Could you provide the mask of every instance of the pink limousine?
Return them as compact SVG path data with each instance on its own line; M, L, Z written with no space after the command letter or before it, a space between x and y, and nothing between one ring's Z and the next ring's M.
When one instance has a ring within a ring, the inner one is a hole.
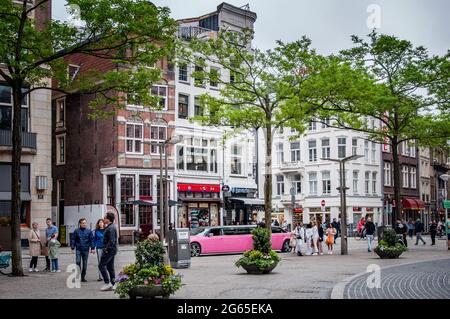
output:
M249 225L247 226L228 226L202 227L196 228L191 230L190 242L191 250L191 256L198 256L206 254L238 253L253 249L251 231L257 226L253 225ZM290 250L289 244L290 238L290 233L285 231L280 227L272 226L272 249L286 252Z

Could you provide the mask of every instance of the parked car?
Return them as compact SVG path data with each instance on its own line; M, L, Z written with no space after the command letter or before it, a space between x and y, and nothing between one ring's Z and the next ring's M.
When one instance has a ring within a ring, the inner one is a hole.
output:
M253 242L251 232L257 225L243 225L241 226L227 226L201 227L192 229L190 233L190 240L191 256L196 256L210 254L239 253L253 249ZM272 248L279 251L286 252L290 250L289 244L290 238L290 233L277 226L272 226Z

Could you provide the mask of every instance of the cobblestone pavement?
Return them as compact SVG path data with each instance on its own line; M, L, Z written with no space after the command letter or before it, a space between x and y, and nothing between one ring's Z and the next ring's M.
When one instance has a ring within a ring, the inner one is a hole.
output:
M450 259L442 259L444 260L428 261L400 266L390 267L386 269L381 269L380 283L380 287L376 288L369 288L367 284L367 280L370 274L364 274L354 279L345 286L344 299L450 299ZM371 277L368 282L372 282Z
M381 268L421 261L427 261L450 258L450 252L446 248L446 240L437 240L437 246L429 246L430 238L425 238L427 245L411 246L409 251L405 252L400 259L392 260L380 260L376 254L367 252L367 242L349 239L349 256L343 256L339 254L340 250L339 241L335 247L335 254L331 255L298 257L290 253L280 253L282 260L272 273L267 275L247 275L243 269L235 267L234 263L241 255L204 256L193 258L190 268L175 270L183 276L184 286L171 298L181 298L185 299L200 298L210 299L223 298L239 299L256 298L268 299L273 298L305 298L309 299L330 298L334 287L349 277L366 272L368 266L375 264ZM15 278L0 275L0 298L51 298L76 299L117 298L112 292L100 292L99 288L104 284L97 281L97 260L95 255L90 255L87 276L88 283L81 283L81 288L68 288L67 281L70 273L64 272L70 264L74 263L75 255L70 253L70 249L63 248L60 258L60 263L63 273L27 273L27 277ZM125 265L134 262L133 246L121 247L116 259L116 268L117 272ZM24 250L24 267L28 266L30 258ZM42 270L45 265L44 259L40 257L39 264ZM435 264L438 269L440 264Z

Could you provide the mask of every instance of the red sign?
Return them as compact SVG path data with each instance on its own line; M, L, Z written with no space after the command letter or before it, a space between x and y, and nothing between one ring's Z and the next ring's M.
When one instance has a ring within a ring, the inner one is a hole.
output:
M325 206L325 200L322 200L321 202L321 206Z
M293 212L296 213L303 213L303 209L301 208L294 208Z
M197 192L218 193L220 193L220 185L210 184L177 184L177 191L196 192Z

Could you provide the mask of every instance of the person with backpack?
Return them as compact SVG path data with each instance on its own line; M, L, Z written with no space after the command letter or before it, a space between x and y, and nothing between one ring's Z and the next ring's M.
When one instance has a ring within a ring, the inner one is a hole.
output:
M422 237L422 232L424 231L424 227L423 224L420 219L417 219L416 223L415 223L416 241L415 246L416 244L417 246L420 239L423 243L423 245L426 245L426 243Z

